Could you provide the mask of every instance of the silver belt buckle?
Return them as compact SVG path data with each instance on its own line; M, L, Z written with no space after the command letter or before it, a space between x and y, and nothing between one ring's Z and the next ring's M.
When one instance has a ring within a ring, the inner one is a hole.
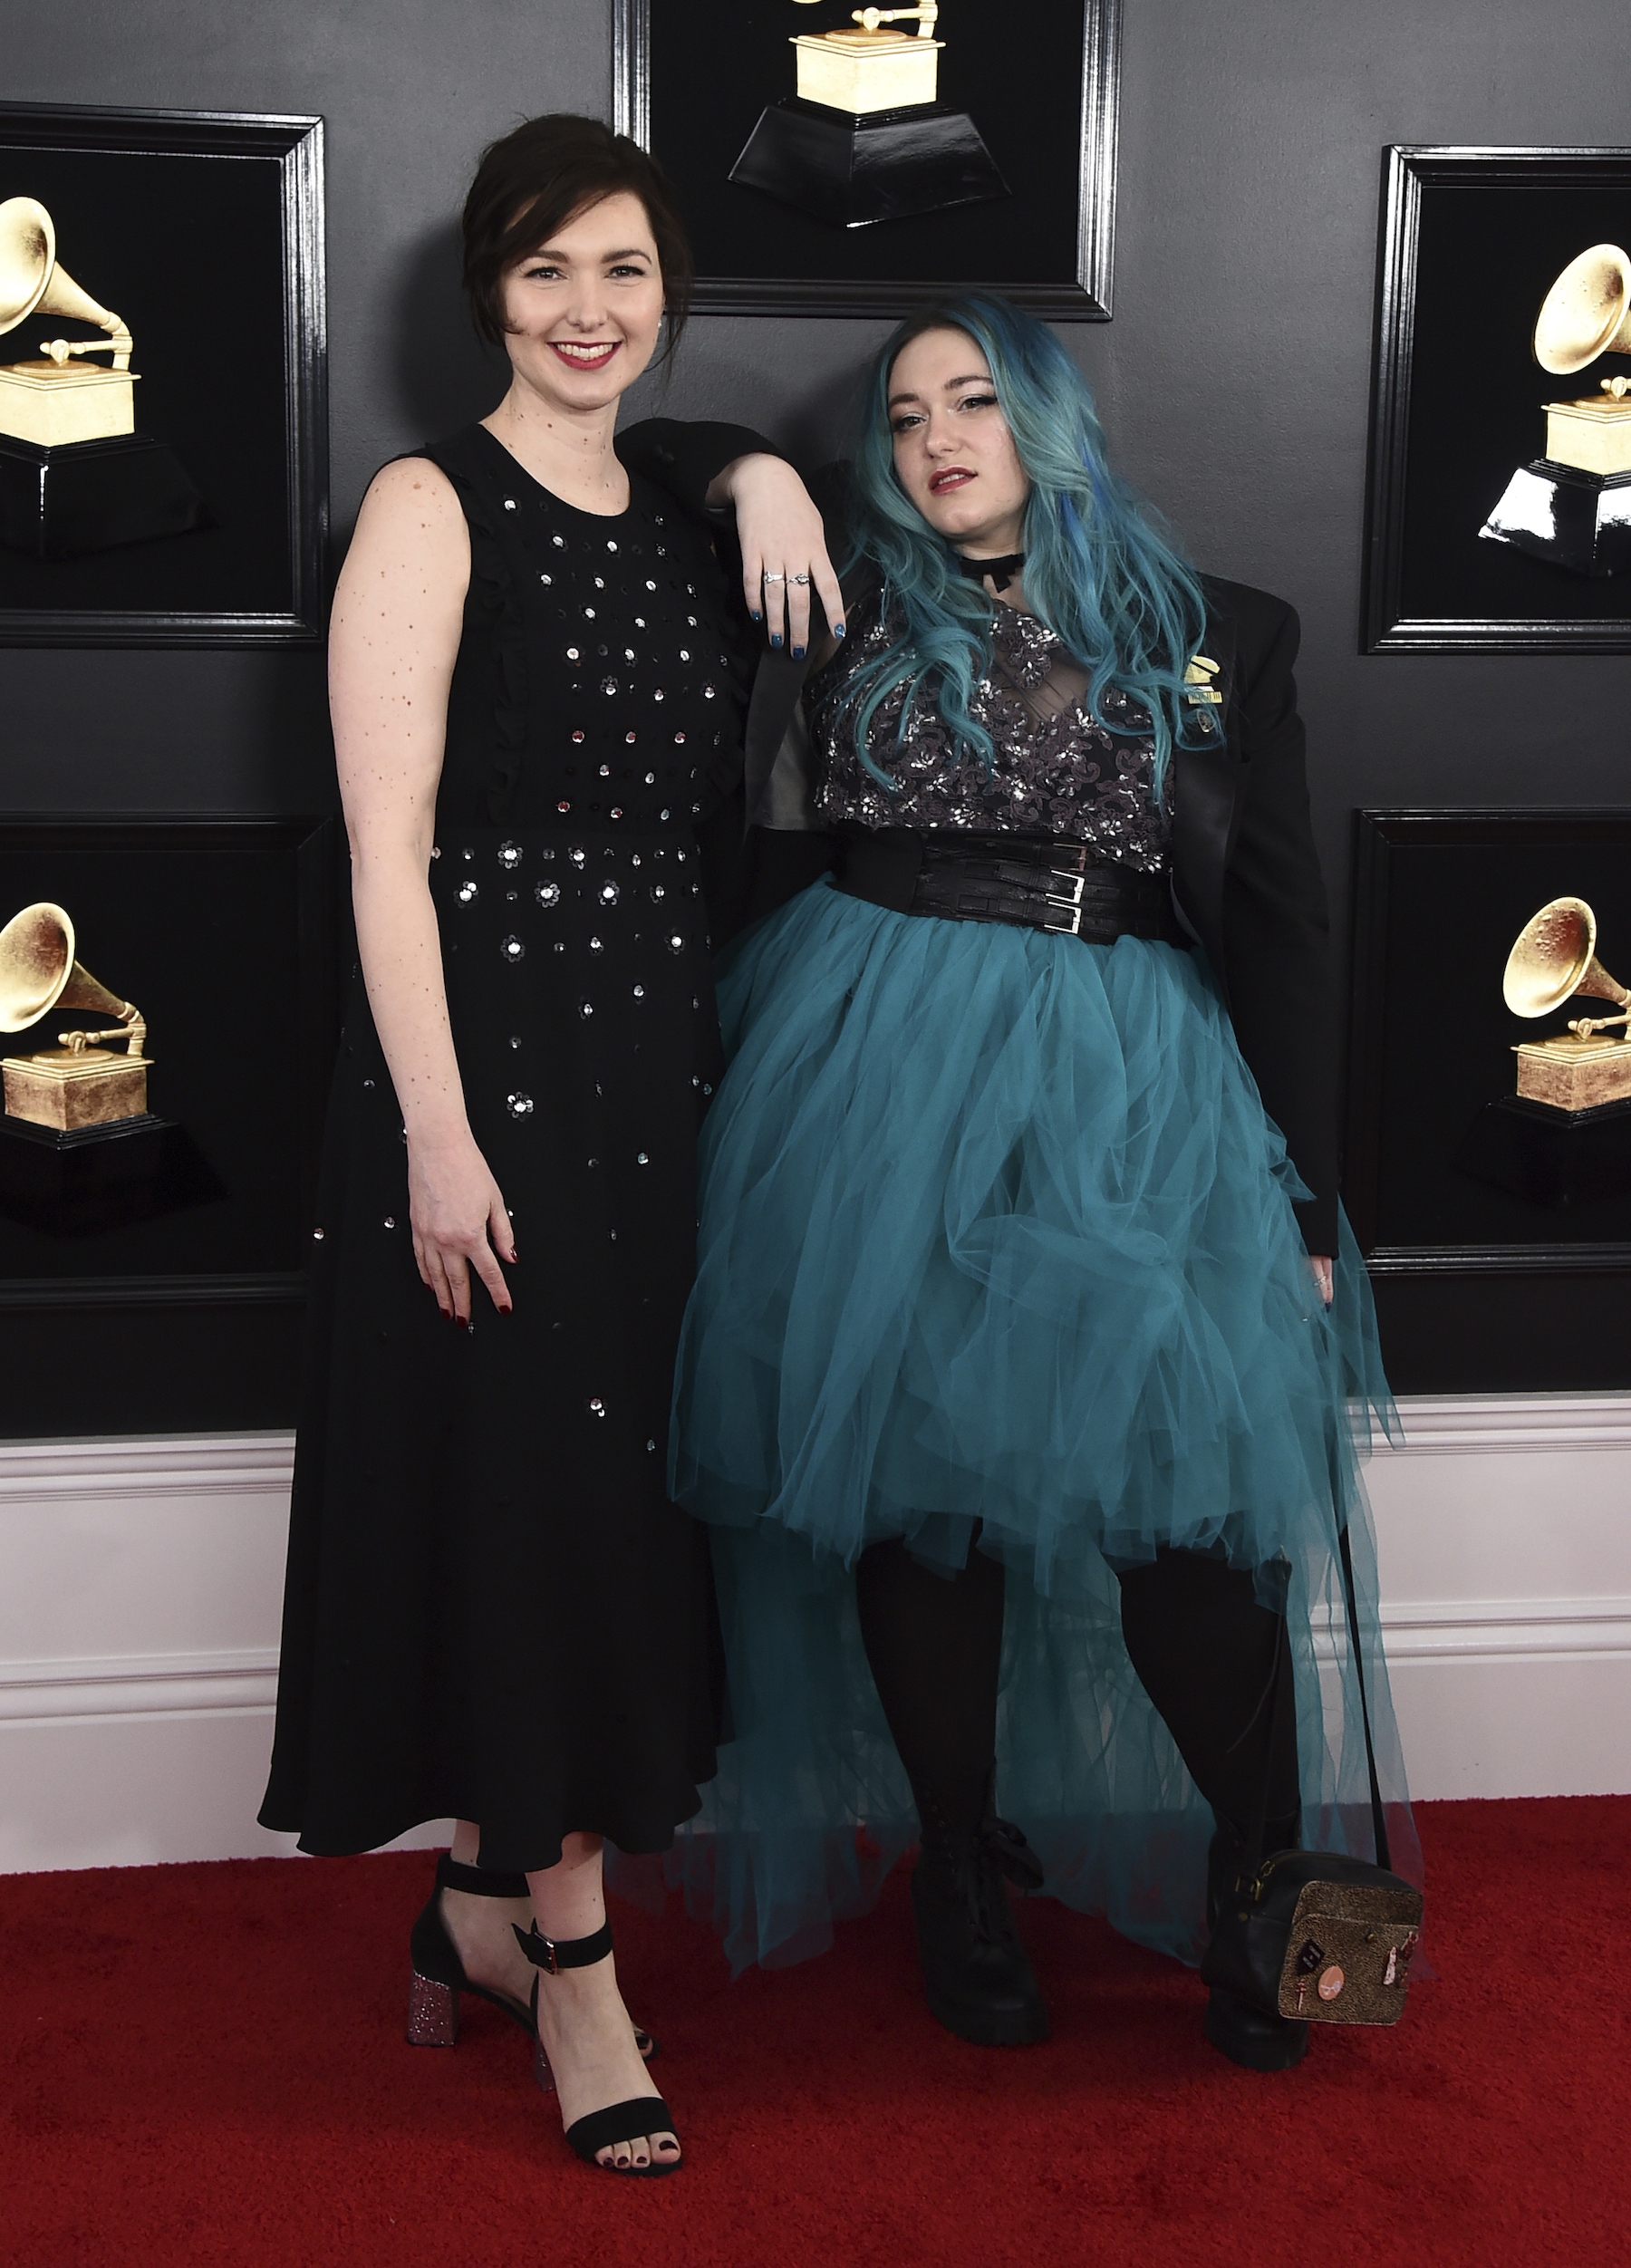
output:
M1086 885L1086 875L1063 873L1056 865L1049 874L1054 883L1067 883L1072 885L1062 892L1050 891L1044 893L1044 905L1067 905L1073 910L1069 921L1044 921L1044 930L1068 930L1072 937L1079 937L1082 932L1082 891Z

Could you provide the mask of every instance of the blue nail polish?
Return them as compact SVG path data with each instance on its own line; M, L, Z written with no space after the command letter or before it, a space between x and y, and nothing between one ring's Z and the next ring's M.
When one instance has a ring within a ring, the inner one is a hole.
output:
M834 625L834 635L841 640L845 634L845 625L841 622Z
M798 644L791 649L792 658L796 659L801 659L805 658L806 648Z
M778 649L782 643L781 634L773 632L770 637L769 642L772 649Z
M762 612L757 610L752 611L751 618L756 624L761 622L763 619Z

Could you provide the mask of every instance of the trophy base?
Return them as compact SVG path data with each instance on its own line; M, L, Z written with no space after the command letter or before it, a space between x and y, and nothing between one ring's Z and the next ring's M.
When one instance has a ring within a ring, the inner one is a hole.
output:
M40 1051L29 1057L4 1058L4 1107L6 1115L63 1134L147 1115L147 1076L151 1058L133 1057L89 1048L79 1054L61 1048Z
M59 365L49 359L0 366L0 433L41 446L54 446L133 434L135 429L133 389L137 373L77 362Z
M852 117L793 96L763 111L729 177L733 182L760 190L833 227L853 228L1008 197L1011 193L970 117L933 102Z
M1517 1045L1517 1097L1574 1114L1631 1098L1631 1043L1596 1036L1583 1038L1571 1035L1537 1043Z
M1518 1096L1486 1103L1452 1162L1458 1171L1545 1208L1561 1210L1614 1199L1631 1200L1631 1099L1572 1112Z
M50 446L0 433L0 545L43 560L64 559L184 532L211 524L203 500L169 445L148 436L133 435Z
M1542 458L1515 471L1503 495L1479 532L1481 538L1506 544L1575 574L1602 578L1631 570L1631 472L1604 475Z
M221 1197L227 1192L181 1125L146 1114L66 1133L13 1117L0 1118L0 1216L49 1234L72 1237L122 1228Z

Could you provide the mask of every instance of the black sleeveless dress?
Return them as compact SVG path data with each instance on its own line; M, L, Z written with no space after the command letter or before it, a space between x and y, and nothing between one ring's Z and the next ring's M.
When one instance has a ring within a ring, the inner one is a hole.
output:
M423 451L454 481L469 526L473 571L453 684L430 881L468 1119L515 1222L514 1313L500 1317L477 1285L470 1330L443 1320L412 1259L402 1123L358 970L353 970L323 1164L294 1485L275 1752L261 1820L318 1853L356 1852L444 1815L479 1822L482 1863L508 1870L548 1867L568 1830L598 1831L632 1853L665 1848L712 1772L717 1656L706 1537L663 1486L674 1348L694 1267L696 1134L721 1065L695 831L739 775L739 699L722 632L724 601L706 541L675 504L637 478L623 516L587 515L544 490L484 428Z

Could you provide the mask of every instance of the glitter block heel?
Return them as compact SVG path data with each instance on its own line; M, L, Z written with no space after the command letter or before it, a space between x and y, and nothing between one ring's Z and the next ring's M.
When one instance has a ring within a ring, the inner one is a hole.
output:
M406 2039L410 2044L424 2047L452 2047L457 2041L459 2020L458 1993L446 1983L421 1976L416 1972L410 1975Z

